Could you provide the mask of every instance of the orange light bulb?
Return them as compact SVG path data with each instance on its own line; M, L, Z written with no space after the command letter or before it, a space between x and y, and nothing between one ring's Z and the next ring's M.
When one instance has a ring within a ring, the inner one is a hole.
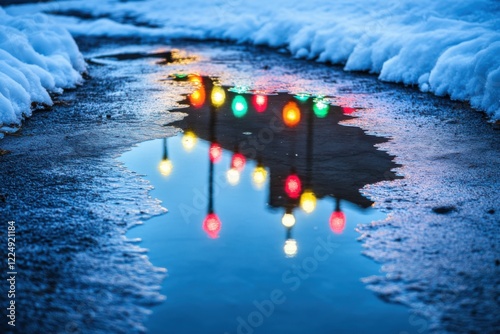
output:
M189 99L190 103L194 108L198 108L202 107L205 102L206 98L206 95L205 88L202 84L200 87L191 94L189 95Z
M296 102L292 101L290 101L284 106L283 111L283 119L285 124L289 127L295 127L300 122L301 116L300 110Z

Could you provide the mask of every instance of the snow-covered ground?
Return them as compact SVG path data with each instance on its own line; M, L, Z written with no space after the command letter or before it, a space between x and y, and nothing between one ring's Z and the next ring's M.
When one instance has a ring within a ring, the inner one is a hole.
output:
M9 16L0 6L0 128L2 128L2 123L7 125L20 124L23 118L31 115L32 103L52 105L52 100L49 93L60 93L65 88L70 88L82 82L81 72L85 70L86 65L71 35L59 25L52 23L48 17L41 14L15 17ZM9 128L3 128L4 132Z
M221 39L287 49L293 56L344 65L346 70L376 72L381 80L419 86L422 91L470 102L473 107L485 111L492 120L500 120L500 9L500 3L495 0L434 1L430 0L380 1L373 0L351 1L300 0L246 1L241 0L187 1L166 1L156 0L120 2L109 0L55 2L7 7L6 11L13 15L42 12L50 14L75 36L97 36L138 37L157 41L174 38Z

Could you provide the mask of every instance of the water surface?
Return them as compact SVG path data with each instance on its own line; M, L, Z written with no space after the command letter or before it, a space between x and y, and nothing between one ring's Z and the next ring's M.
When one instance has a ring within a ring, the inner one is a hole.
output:
M360 128L340 125L354 109L331 106L325 97L251 91L249 87L224 87L214 80L196 75L180 75L176 78L195 84L195 91L184 100L190 106L178 111L188 114L177 126L183 131L177 136L143 143L120 158L128 168L144 175L155 187L152 196L160 199L170 212L128 232L128 237L143 239L141 245L149 250L148 256L154 265L167 268L168 276L161 289L167 300L155 309L147 326L151 333L396 333L411 331L405 307L384 303L362 285L361 278L380 273L378 265L361 255L361 248L355 226L384 218L359 191L365 185L395 178L393 157L376 149L375 145L388 139L368 135Z

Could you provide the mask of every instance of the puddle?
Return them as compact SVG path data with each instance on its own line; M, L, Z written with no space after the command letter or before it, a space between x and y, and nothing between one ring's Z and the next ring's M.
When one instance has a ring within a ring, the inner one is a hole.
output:
M176 79L192 81L197 88L185 101L190 107L178 110L188 115L175 125L184 130L178 136L143 143L121 157L127 167L145 176L155 188L150 195L161 200L169 212L129 231L128 238L142 238L141 246L149 249L148 257L155 266L167 268L168 276L161 287L167 301L154 308L147 326L150 333L353 333L357 332L384 333L411 332L406 308L382 302L359 279L380 273L379 265L361 255L362 249L355 226L384 218L384 214L372 208L372 202L359 193L364 185L397 178L391 170L397 166L386 152L379 151L373 146L387 139L368 135L361 128L339 125L355 110L330 105L324 97L283 93L267 94L250 91L248 87L223 87L215 80L195 75L178 75Z
M192 56L189 56L184 52L175 49L168 51L160 50L153 52L130 52L111 54L95 56L94 59L110 59L118 61L126 61L149 58L160 59L157 63L161 65L172 64L188 64L196 60L196 57Z

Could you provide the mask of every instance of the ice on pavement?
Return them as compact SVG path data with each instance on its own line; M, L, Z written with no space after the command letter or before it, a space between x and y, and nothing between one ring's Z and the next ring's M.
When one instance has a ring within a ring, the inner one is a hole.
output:
M221 39L288 49L293 56L344 65L346 70L376 72L381 80L417 86L423 91L457 100L469 101L474 108L486 111L493 121L500 119L500 17L500 2L493 0L436 1L426 0L385 1L363 0L354 2L345 0L334 1L316 0L303 1L295 0L256 1L229 0L168 2L157 0L122 2L107 0L90 0L85 2L73 1L9 7L8 12L15 14L44 11L52 14L75 35L110 36L139 36L145 38L168 38ZM78 14L69 17L65 13Z
M52 23L47 16L40 14L14 17L10 16L0 7L0 125L5 124L13 125L20 124L23 118L31 115L33 102L52 106L50 92L59 93L65 88L72 88L83 80L80 73L85 70L85 63L72 36L62 26Z

